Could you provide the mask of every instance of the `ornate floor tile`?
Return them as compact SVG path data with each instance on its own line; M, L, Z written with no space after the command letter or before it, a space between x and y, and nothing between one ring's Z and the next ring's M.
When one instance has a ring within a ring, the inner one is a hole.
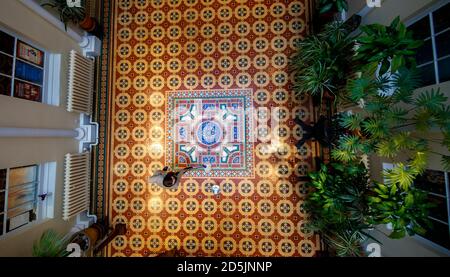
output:
M310 123L314 115L310 98L293 96L288 63L289 58L306 32L308 13L307 0L104 0L102 4L104 33L98 89L99 93L96 118L100 124L95 176L96 184L95 203L98 217L108 216L111 224L122 223L127 224L127 234L114 238L105 254L109 256L153 256L176 247L189 256L313 256L320 247L320 238L304 228L308 218L304 208L304 201L307 190L302 179L313 167L314 146L308 143L298 150L294 145L303 135L303 131L294 122L295 116ZM169 190L147 183L148 177L166 165L176 168L197 165L210 162L212 168L211 172L195 171L184 177L178 189ZM210 191L213 185L219 185L220 193L216 196Z
M194 171L186 176L207 177L254 177L253 124L252 110L253 104L251 90L214 90L212 91L201 91L167 92L167 107L166 114L168 118L166 124L166 142L167 154L166 164L175 168L183 168L189 166L197 166L210 163L212 171L208 173L202 170Z

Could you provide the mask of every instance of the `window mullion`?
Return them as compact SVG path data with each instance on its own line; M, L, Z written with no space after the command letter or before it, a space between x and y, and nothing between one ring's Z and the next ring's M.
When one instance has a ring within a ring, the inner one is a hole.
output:
M449 232L449 237L450 235L450 191L449 176L448 172L444 172L445 182L446 191L447 213L448 219L447 217Z
M3 219L3 235L5 235L7 230L7 213L8 201L9 183L9 178L10 170L11 169L7 168L6 175L5 195L4 207L3 212L4 212Z
M433 14L432 11L429 15L430 24L431 32L432 47L433 53L433 57L435 72L435 76L436 84L439 84L440 80L439 75L439 71L437 59L437 54L436 43L434 25Z
M15 74L16 68L15 70L16 65L16 61L17 45L17 41L18 41L17 37L14 36L14 44L13 61L11 83L11 94L10 96L14 97L15 89Z

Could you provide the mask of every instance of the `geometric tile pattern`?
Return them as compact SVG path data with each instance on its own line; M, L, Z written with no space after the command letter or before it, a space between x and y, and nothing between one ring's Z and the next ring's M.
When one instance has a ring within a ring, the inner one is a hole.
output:
M302 129L293 122L298 116L308 123L314 119L310 99L292 95L288 58L305 34L308 9L304 0L118 0L105 2L104 8L110 10L108 45L111 58L108 66L102 66L102 88L100 98L100 114L109 113L106 137L98 146L107 150L104 158L105 184L107 215L113 223L122 222L127 224L127 233L114 239L108 247L107 256L150 256L175 247L192 256L314 256L320 245L318 236L306 231L304 227L308 217L304 209L304 198L307 191L301 178L312 168L313 145L306 143L301 150L294 147L296 141L302 138ZM221 131L236 137L235 146L245 150L225 161L213 160L214 168L210 176L187 175L176 190L167 190L147 183L148 176L168 163L181 163L204 157L210 159L225 149L223 143L209 149L210 155L193 155L189 157L182 153L190 145L184 140L171 144L173 135L197 137L192 144L198 146L201 142L202 153L219 140L217 134ZM246 105L254 111L247 119L253 122L251 129L241 121L230 122L231 129L224 129L210 119L193 131L177 129L175 123L189 120L172 116L169 111L178 107L193 107L199 99L208 105L230 109L237 105ZM244 169L242 175L224 173L226 163ZM221 194L213 195L210 189L213 184L220 186ZM251 133L253 138L238 144ZM233 133L235 126L242 129Z
M188 172L185 176L206 177L235 177L254 177L254 160L253 111L252 90L219 90L199 91L169 92L166 113L167 117L166 132L166 164L174 168L183 168L189 166L198 166L202 164L211 164L211 171L207 173L202 170Z

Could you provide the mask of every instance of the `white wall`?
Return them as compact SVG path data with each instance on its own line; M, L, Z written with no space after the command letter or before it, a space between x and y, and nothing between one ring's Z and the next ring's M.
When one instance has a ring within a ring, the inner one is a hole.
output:
M17 0L1 0L0 5L0 28L6 28L48 51L62 54L61 73L60 106L57 107L11 97L0 95L0 127L18 127L59 129L75 129L78 125L78 115L65 111L67 83L68 54L71 49L80 50L78 44L64 32L55 27ZM49 138L0 138L0 168L4 168L32 164L38 164L53 161L57 162L55 201L55 217L47 222L19 232L0 238L0 256L27 256L31 255L32 244L42 233L46 228L53 228L62 234L67 233L75 223L62 220L63 165L65 153L78 151L77 141L73 139Z
M373 8L363 17L362 24L380 23L386 25L390 23L396 16L400 16L403 21L407 21L416 16L434 4L441 1L437 0L383 0L380 8ZM383 235L379 232L375 231L371 233L383 243L381 250L382 256L414 256L418 257L439 256L447 256L449 252L445 252L441 251L437 248L425 243L421 240L410 236L400 240L392 240ZM383 162L390 162L389 160L381 159L375 155L370 158L371 177L376 180L381 182L382 178L381 174ZM350 15L360 12L365 7L366 0L349 0L349 11ZM439 157L431 154L428 163L428 169L443 170ZM450 96L450 82L446 82L439 85L422 88L419 90L428 90L440 87L441 91L448 96ZM430 133L430 138L439 138L440 133ZM435 151L441 153L445 153L446 149L437 147ZM383 232L388 233L384 226L378 226Z

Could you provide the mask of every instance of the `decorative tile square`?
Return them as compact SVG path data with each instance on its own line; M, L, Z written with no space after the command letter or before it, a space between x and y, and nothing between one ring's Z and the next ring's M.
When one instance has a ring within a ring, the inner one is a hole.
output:
M196 166L209 163L212 169L208 174L202 170L192 171L188 176L207 177L254 177L253 141L252 100L252 90L236 90L188 91L167 92L166 150L167 148L166 163L173 168L183 168L189 166Z

